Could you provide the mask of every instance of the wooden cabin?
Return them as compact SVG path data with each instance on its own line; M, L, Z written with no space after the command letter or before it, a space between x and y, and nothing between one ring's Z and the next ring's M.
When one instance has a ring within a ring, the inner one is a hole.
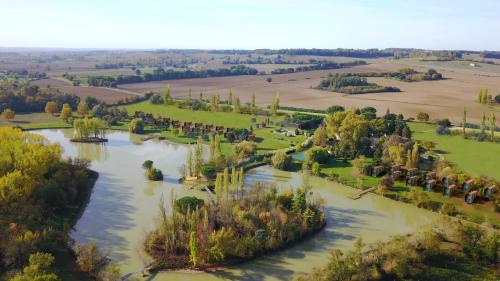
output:
M392 178L393 180L397 180L402 177L402 172L398 170L397 171L393 171L392 174Z
M436 179L436 172L428 172L425 177L426 180L431 180Z
M456 195L457 187L455 184L453 184L443 189L443 194L448 197L450 197L454 195L455 193Z
M392 174L397 171L400 171L401 169L401 165L393 165L392 167L391 165L390 172Z
M408 169L406 175L409 177L415 176L417 174L418 170L417 168L410 168L412 169Z
M451 176L448 176L442 179L442 184L444 187L448 187L449 185L454 184L454 177L450 175Z
M462 184L462 192L465 193L469 192L470 190L473 186L473 180L471 179L469 180L468 180Z
M492 185L484 190L483 197L489 200L492 200L497 191L497 187L496 185Z
M424 188L426 191L430 191L433 190L436 184L436 180L434 179L430 179L432 180L427 180L427 181Z
M415 175L416 176L412 176L408 178L406 183L408 187L409 186L414 186L418 185L419 177Z
M376 166L372 168L372 177L377 177L383 173L385 169L384 166Z
M478 191L476 190L474 191L469 192L465 195L465 199L464 197L466 203L470 204L474 203L478 195Z

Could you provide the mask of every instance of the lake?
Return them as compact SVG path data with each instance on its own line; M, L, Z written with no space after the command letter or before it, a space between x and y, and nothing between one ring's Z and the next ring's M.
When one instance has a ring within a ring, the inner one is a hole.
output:
M142 251L142 244L147 232L154 228L161 198L169 205L173 196L179 197L191 195L206 199L206 193L180 184L176 181L181 175L179 167L185 163L188 149L186 145L165 141L151 140L143 142L140 136L120 131L111 131L108 135L109 142L101 144L73 143L69 141L73 134L73 129L57 129L32 131L45 137L52 142L58 142L64 148L64 156L85 158L91 160L91 168L99 173L99 177L94 187L88 206L70 234L79 244L95 240L98 244L125 273L137 270L149 262L150 258ZM311 191L325 200L324 206L327 217L327 225L323 231L308 239L285 250L269 255L214 273L173 271L159 273L147 279L136 276L137 280L204 280L289 280L296 274L308 273L315 267L325 265L331 249L350 250L356 238L361 237L365 243L386 239L392 235L411 233L434 220L438 215L434 213L372 194L368 194L357 200L351 200L347 196L357 190L321 178L310 176ZM247 171L245 181L249 187L256 182L265 182L275 185L281 189L300 187L302 183L302 177L300 173L280 171L266 166ZM146 179L141 165L146 160L154 160L154 166L162 170L165 177L162 182L153 182Z

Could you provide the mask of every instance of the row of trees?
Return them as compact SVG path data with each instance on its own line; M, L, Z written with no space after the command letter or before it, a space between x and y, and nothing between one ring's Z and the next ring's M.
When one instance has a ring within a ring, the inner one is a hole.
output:
M293 68L292 67L286 68L281 68L275 69L271 71L271 74L281 74L301 72L311 71L322 70L336 69L345 68L361 65L365 65L368 64L364 61L354 61L352 62L341 63L331 62L322 62L311 65L302 66Z
M111 76L88 76L88 83L90 86L111 87L115 87L120 84L134 83L154 81L199 78L231 76L244 75L255 75L259 72L254 68L247 67L243 65L239 65L237 66L232 66L229 68L198 70L172 70L174 69L165 70L161 67L154 70L153 73L144 73L140 75L119 76L115 77Z

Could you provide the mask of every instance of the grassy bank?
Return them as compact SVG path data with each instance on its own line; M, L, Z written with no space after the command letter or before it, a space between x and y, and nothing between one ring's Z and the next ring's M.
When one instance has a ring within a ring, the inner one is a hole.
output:
M487 176L500 181L500 163L499 159L500 151L500 144L489 142L479 142L474 140L464 139L460 136L442 135L438 135L435 131L435 126L432 124L418 123L409 123L413 133L413 140L433 141L436 145L435 151L443 155L444 159L452 163L456 169L475 176Z

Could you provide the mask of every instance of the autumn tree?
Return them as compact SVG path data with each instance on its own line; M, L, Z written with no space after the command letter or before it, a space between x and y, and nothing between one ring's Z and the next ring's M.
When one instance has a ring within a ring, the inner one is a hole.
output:
M486 129L486 116L484 112L483 112L481 120L480 129L481 134L484 134Z
M68 122L68 121L72 116L72 111L71 106L67 103L65 103L62 108L60 115L60 119L64 122Z
M228 99L228 103L229 105L233 105L233 95L231 87L229 90Z
M60 280L56 274L51 269L54 262L54 258L51 254L47 253L36 253L29 256L29 265L25 267L22 272L15 275L10 281L56 281Z
M321 125L315 130L315 131L313 135L313 144L317 146L320 146L325 147L327 144L328 140L328 136L327 131L325 126Z
M12 110L8 108L6 109L2 112L2 116L8 121L13 120L15 116L15 112Z
M52 115L57 111L57 106L56 102L52 101L48 101L50 102L47 102L45 108L45 112Z
M84 115L88 114L89 109L87 104L83 101L80 101L80 102L77 107L77 111L80 115L84 116Z
M277 115L278 109L279 111L280 96L280 94L279 90L276 94L275 98L274 98L270 108L270 111L272 115Z
M234 106L233 111L236 113L241 113L241 106L239 97L236 97L235 101L234 99Z

